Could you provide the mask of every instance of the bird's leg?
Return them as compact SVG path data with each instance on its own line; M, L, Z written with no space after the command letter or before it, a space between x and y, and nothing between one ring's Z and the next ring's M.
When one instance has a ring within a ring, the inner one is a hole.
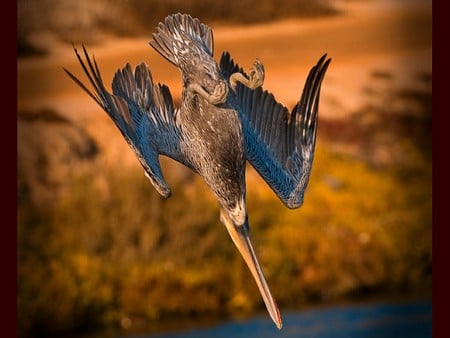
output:
M195 83L188 86L188 90L190 91L198 94L204 98L211 104L215 105L220 104L226 102L228 94L228 88L225 82L221 81L214 87L213 93L211 94L206 91L203 87L198 84Z
M250 67L248 78L243 75L243 74L239 72L233 73L230 77L230 85L235 92L236 88L237 82L239 82L251 89L255 89L263 85L265 75L264 71L264 67L260 60L256 59L251 69Z

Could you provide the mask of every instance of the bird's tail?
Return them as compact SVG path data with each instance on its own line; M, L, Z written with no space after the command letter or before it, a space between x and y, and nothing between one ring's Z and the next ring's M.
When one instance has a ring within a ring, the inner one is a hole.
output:
M197 48L199 52L205 52L213 57L213 37L212 30L206 25L202 23L196 18L192 18L190 15L177 13L166 17L164 23L160 22L156 29L156 33L153 33L153 40L148 43L165 58L176 66L179 66L179 58Z

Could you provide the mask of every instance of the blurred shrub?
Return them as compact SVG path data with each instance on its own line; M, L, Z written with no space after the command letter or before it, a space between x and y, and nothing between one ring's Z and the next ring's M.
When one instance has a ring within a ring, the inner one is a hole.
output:
M163 201L140 172L118 172L111 169L101 174L108 187L102 188L94 174L68 179L70 193L61 198L52 210L36 209L22 201L19 205L19 326L23 334L58 332L120 322L122 318L147 320L215 313L232 313L264 308L253 280L222 225L218 221L218 208L212 195L197 178L185 187L173 187L174 196ZM394 170L379 170L351 158L330 152L323 143L319 143L313 171L304 206L298 210L285 209L271 191L259 184L254 172L249 172L248 207L253 240L275 297L281 306L300 306L306 302L335 300L342 297L401 292L428 289L431 277L431 169L423 165L420 175L406 176Z
M81 171L64 151L63 162L71 163L74 169L66 172L64 192L42 206L28 192L34 188L24 179L26 162L18 172L18 279L19 333L24 337L57 335L105 325L123 325L133 327L169 318L219 315L223 316L262 310L264 306L254 281L224 228L219 222L217 202L200 178L194 177L172 185L173 196L165 201L158 195L139 168L125 170L103 166ZM281 307L300 307L309 302L321 302L386 295L429 296L431 289L432 235L431 216L431 150L429 146L431 114L430 93L405 90L396 93L412 105L401 104L402 110L383 110L385 105L363 107L341 132L344 138L349 130L357 130L348 141L330 132L333 126L321 121L313 169L302 209L287 210L253 169L247 172L247 205L253 241L273 294ZM379 161L372 155L384 147L391 152L390 160ZM22 138L22 148L38 150L27 145ZM349 144L358 151L346 151ZM35 119L22 117L21 123ZM392 135L381 139L387 130ZM49 119L47 113L38 120ZM408 160L398 162L399 156Z

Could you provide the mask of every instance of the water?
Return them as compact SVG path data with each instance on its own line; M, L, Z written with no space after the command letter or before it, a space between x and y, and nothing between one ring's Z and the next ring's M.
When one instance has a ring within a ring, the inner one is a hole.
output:
M200 328L161 334L122 335L117 338L230 338L247 338L251 337L266 338L276 337L281 338L326 338L330 337L337 338L395 338L417 338L432 337L432 306L431 301L417 301L405 303L387 303L356 305L346 305L315 309L298 312L283 313L283 329L279 332L268 316L263 315L244 321L233 321L205 328Z

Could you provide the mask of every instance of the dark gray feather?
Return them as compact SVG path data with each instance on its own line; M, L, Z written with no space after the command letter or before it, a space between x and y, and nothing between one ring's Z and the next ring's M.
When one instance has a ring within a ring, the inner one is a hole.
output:
M180 132L175 122L174 117L176 113L170 93L167 87L163 85L154 85L151 74L147 66L143 63L137 66L134 73L129 64L116 72L112 82L112 95L105 88L96 63L92 61L83 45L85 62L75 48L75 52L86 75L94 89L90 91L82 82L71 73L66 71L72 79L96 101L108 114L115 123L130 146L135 152L140 162L151 179L153 184L162 195L166 197L170 195L170 190L163 177L158 158L158 154L166 155L188 165L181 157L180 146Z
M234 97L241 116L246 144L246 148L248 160L286 205L291 208L299 207L303 200L303 194L309 179L313 158L318 121L318 107L321 84L331 59L327 59L325 54L310 71L307 78L301 98L290 114L287 108L277 102L272 94L260 88L253 90L239 83ZM220 63L222 73L228 77L234 72L243 70L231 59L229 53L225 52L222 56Z

